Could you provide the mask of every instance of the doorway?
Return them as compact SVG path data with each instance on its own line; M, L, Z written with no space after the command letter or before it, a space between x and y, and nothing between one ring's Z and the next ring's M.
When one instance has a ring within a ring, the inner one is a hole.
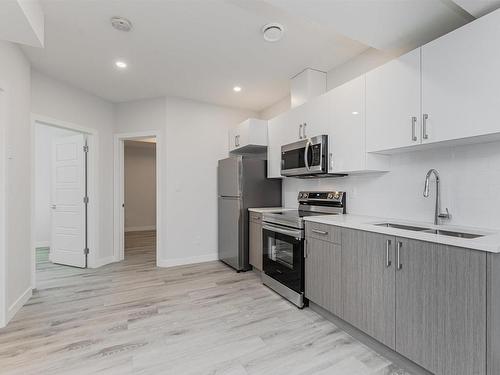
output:
M83 269L92 264L96 250L95 229L98 226L95 207L97 196L94 184L95 159L93 151L96 134L74 125L34 116L32 123L32 152L33 158L32 181L32 231L31 235L32 251L32 285L35 289L38 280L46 279L65 268Z
M152 137L124 141L124 255L124 259L135 264L141 263L156 263L156 138Z
M158 132L152 131L148 132L120 134L115 135L115 187L114 191L115 197L114 209L115 223L115 247L114 251L117 262L124 260L134 263L152 262L158 266L161 246L161 217L160 212L161 192L159 188L161 165L160 151L161 145L161 139Z

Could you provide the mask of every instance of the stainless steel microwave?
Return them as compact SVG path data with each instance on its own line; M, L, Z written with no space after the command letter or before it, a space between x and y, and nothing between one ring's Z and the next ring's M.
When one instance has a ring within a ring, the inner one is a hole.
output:
M328 173L328 135L321 135L282 146L281 149L281 176L308 176L323 175Z

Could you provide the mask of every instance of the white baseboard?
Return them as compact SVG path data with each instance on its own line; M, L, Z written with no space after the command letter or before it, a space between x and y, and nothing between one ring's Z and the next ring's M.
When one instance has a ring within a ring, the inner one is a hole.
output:
M218 260L218 254L216 253L214 254L210 254L199 256L180 258L161 260L158 261L158 267L172 267L191 264L208 262Z
M6 315L5 324L7 324L32 296L32 290L31 285L9 308Z
M50 248L50 241L39 241L41 242L36 242L35 244L35 248Z
M127 227L125 228L125 232L140 231L156 230L156 226L154 225L150 225L152 226L143 226L131 227Z
M113 263L117 261L114 256L109 256L109 257L98 259L92 264L89 264L89 268L97 268L103 266L107 264Z

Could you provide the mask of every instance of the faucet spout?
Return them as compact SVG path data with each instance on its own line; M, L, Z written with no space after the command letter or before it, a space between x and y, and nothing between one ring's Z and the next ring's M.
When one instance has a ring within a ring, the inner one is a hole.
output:
M436 198L435 205L434 224L437 225L439 224L439 219L450 219L451 216L447 207L446 209L446 213L441 213L441 205L440 182L440 177L438 171L435 169L431 169L427 172L425 180L423 196L427 198L429 195L429 191L430 179L433 174L435 176L436 186Z

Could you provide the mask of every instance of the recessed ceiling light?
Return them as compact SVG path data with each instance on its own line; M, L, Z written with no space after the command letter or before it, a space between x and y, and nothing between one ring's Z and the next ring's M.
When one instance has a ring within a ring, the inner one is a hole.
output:
M237 92L241 92L242 88L239 86L235 86L234 88L233 86L233 91Z
M116 61L115 64L116 67L120 69L124 69L127 68L127 63L123 61Z
M353 110L352 115L357 115L360 113L358 111L354 111Z
M122 17L117 16L110 18L111 25L116 29L120 31L124 31L127 32L131 30L132 29L132 25L131 21L126 18Z
M269 42L275 42L279 41L282 37L284 33L284 26L278 23L271 23L263 26L262 31L264 39Z

